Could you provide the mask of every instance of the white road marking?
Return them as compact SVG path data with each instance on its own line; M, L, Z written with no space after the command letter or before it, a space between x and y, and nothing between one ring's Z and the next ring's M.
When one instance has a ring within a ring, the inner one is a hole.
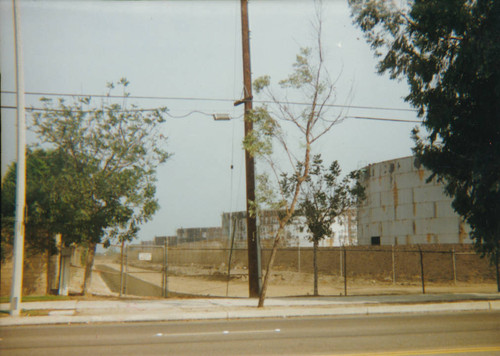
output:
M154 335L157 337L184 337L201 336L224 335L232 335L251 334L255 334L274 333L281 332L281 329L276 329L272 330L245 330L229 331L229 330L209 332L189 333L174 333L168 334L158 333Z

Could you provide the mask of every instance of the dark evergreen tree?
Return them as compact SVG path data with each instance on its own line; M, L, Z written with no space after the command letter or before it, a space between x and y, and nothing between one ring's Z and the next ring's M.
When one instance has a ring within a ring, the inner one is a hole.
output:
M389 2L381 0L350 0L353 17L380 58L378 69L381 74L389 71L391 78L407 78L411 92L405 99L418 109L426 131L420 133L416 128L413 133L416 144L414 151L421 162L433 172L433 176L445 184L446 193L453 198L453 207L470 225L472 238L478 251L487 256L498 265L500 250L500 2L495 0L415 0L400 8Z

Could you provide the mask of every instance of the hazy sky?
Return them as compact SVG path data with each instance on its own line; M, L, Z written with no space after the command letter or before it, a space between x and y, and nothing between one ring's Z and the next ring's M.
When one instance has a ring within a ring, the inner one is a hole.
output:
M172 117L194 113L184 118L169 118L163 128L169 138L166 149L175 155L158 170L157 195L161 208L152 221L144 225L139 235L145 241L161 235L174 235L177 228L220 226L221 213L231 210L245 210L244 157L241 145L243 135L242 106L234 108L232 102L242 97L242 83L240 5L238 0L214 1L99 1L69 0L63 1L21 0L22 33L24 44L26 92L90 94L105 94L105 83L125 77L131 82L130 91L133 96L151 96L165 98L160 100L143 99L132 101L143 108L167 106ZM417 120L416 113L402 100L408 90L406 85L376 74L376 61L360 30L353 27L346 1L324 1L324 40L328 61L328 69L334 79L341 74L336 86L337 103L358 106L393 108L403 110L350 109L347 115L412 120ZM313 0L293 1L249 1L252 78L268 74L274 82L287 77L300 47L313 46L314 36L311 25L314 14ZM315 153L321 153L327 162L337 158L344 172L377 162L410 155L413 143L409 133L416 124L348 119L338 125L314 147ZM15 91L12 4L11 0L0 0L0 10L2 106L15 105L15 96L3 91ZM2 177L6 167L15 157L15 110L2 108ZM214 122L210 115L214 113L228 113L236 119L226 122ZM28 95L26 104L36 106L40 96ZM29 134L30 143L37 139ZM192 100L198 98L224 100Z

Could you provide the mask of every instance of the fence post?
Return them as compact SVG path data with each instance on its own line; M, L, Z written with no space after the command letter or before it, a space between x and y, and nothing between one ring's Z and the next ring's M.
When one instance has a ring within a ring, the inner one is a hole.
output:
M457 281L456 266L456 259L455 248L453 247L451 252L452 254L452 259L453 273L453 277L454 283L456 286Z
M165 245L163 247L163 254L164 252L163 259L164 262L163 267L163 296L168 299L168 240L166 237L165 241Z
M343 263L344 281L344 296L347 296L347 271L346 254L346 249L344 245L343 252Z
M339 250L339 260L340 264L339 262L340 270L340 276L343 276L344 275L343 270L343 251L341 247Z
M124 284L124 245L125 241L123 240L122 240L120 252L121 256L120 269L120 286L119 297L121 297L123 296Z
M301 270L301 257L300 246L300 242L299 239L297 243L298 251L298 271L300 274Z
M420 258L421 276L422 289L422 293L425 294L425 282L424 269L423 252L420 245L417 247L419 248Z
M495 261L494 262L496 269L497 289L497 291L500 292L500 278L499 261L499 256L500 252L497 250L496 252L495 250L494 257Z
M393 285L397 284L396 283L396 277L395 260L395 252L394 245L392 245L392 275Z
M161 284L162 296L165 297L165 268L166 264L165 251L165 242L163 247L162 245L162 256L161 279Z
M129 247L131 246L127 245L125 249L125 270L124 287L124 294L127 294L128 274L129 270L128 269L128 263Z

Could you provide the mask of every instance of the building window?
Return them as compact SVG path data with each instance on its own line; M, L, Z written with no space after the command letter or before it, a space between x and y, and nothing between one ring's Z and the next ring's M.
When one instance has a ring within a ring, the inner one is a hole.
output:
M371 245L378 245L376 246L380 245L380 236L372 236L371 239Z

